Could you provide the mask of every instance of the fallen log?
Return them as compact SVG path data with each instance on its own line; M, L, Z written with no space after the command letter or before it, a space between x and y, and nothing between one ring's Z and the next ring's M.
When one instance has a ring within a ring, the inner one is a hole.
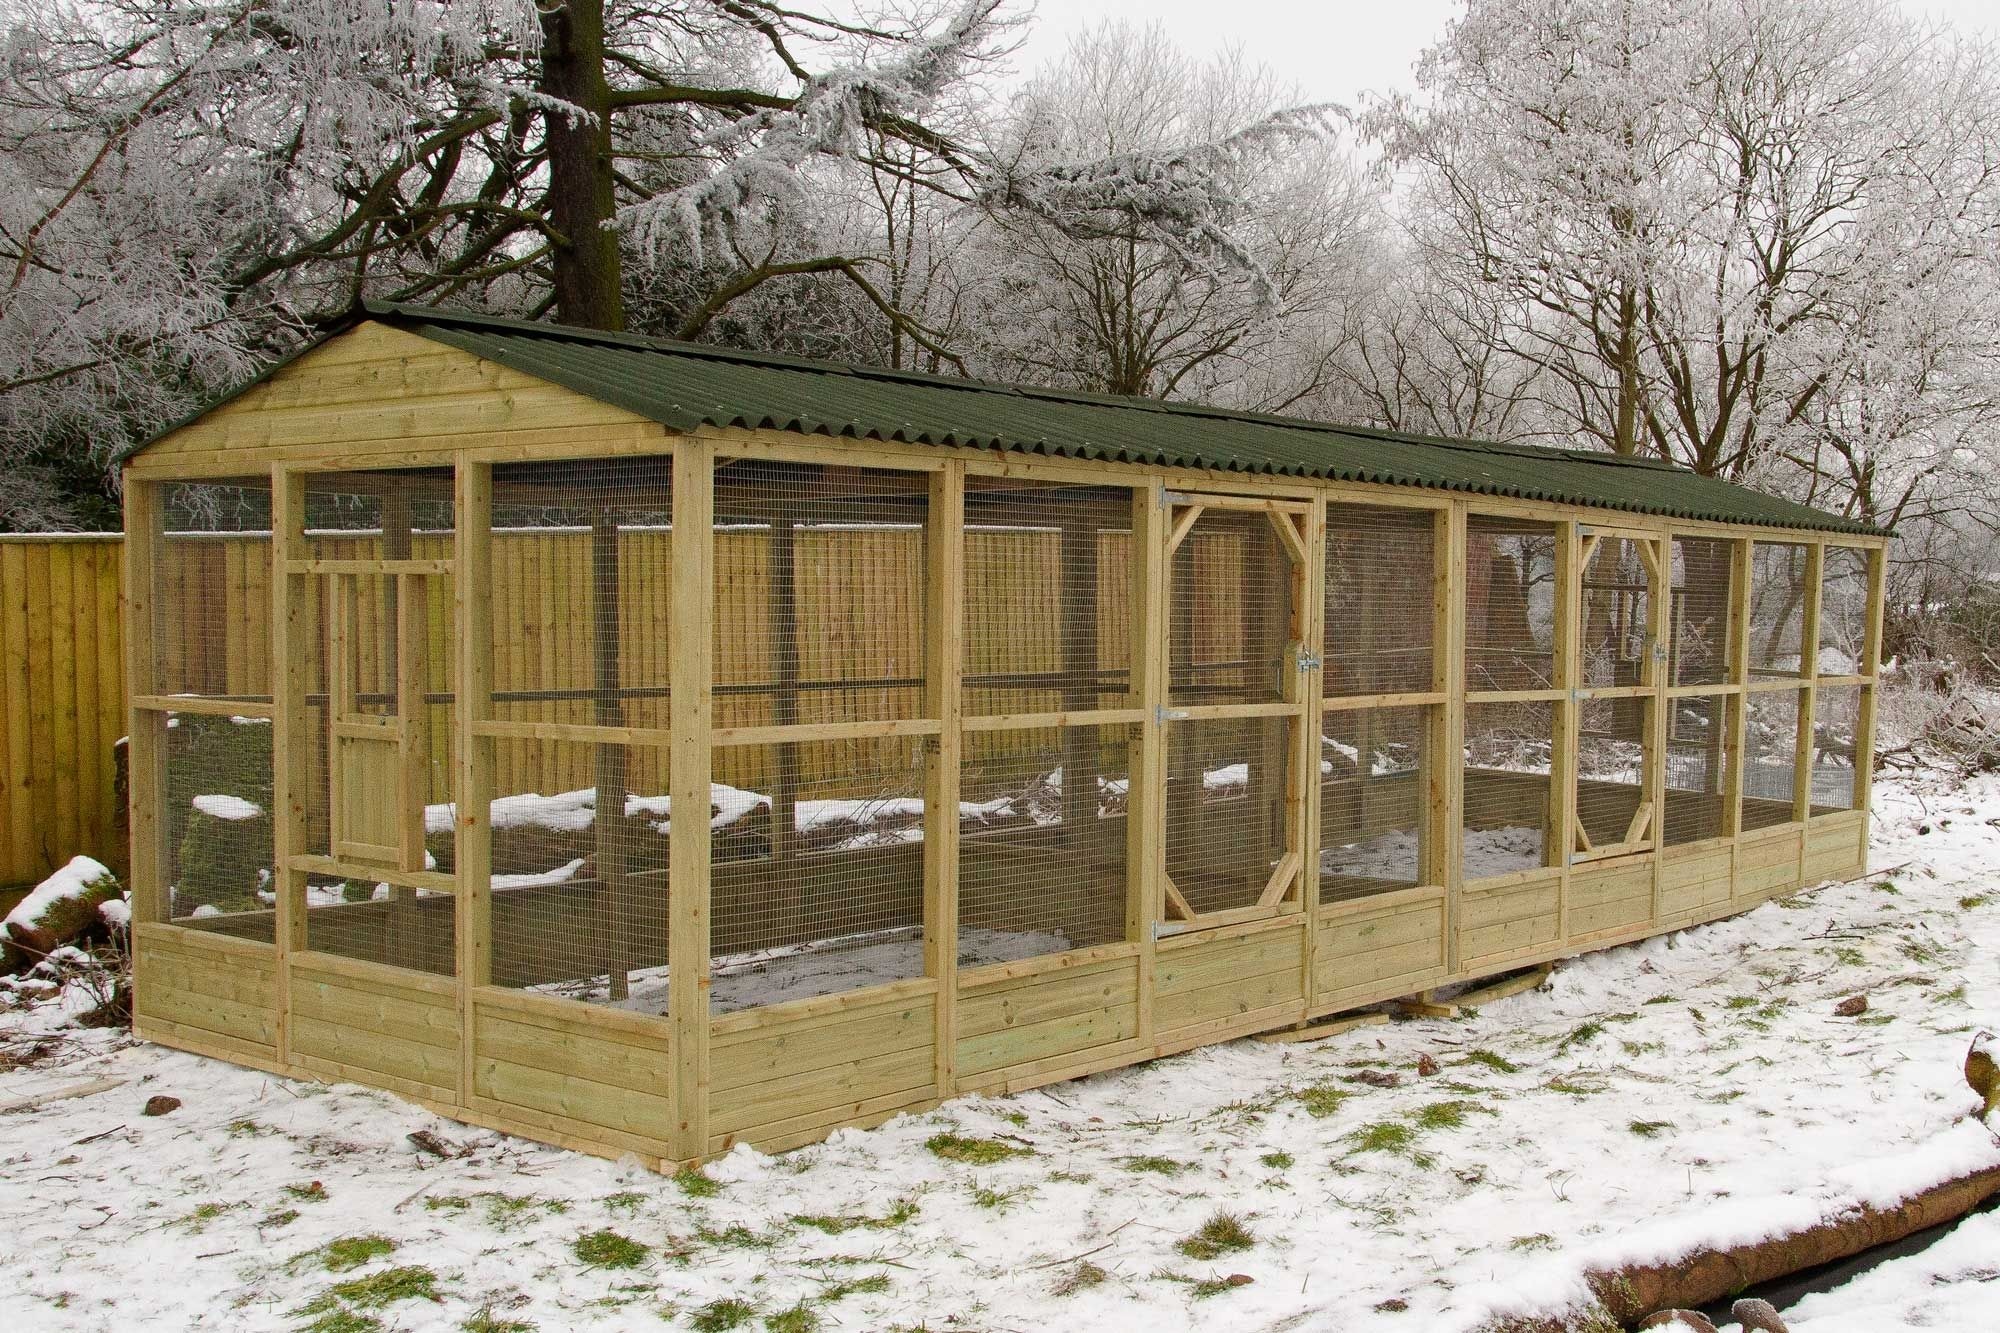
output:
M110 870L89 856L78 855L36 887L0 922L0 974L22 971L100 923L100 905L118 898L122 889Z

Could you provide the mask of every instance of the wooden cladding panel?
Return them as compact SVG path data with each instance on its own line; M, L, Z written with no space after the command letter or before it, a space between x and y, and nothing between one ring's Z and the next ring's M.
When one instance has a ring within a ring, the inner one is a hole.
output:
M1684 849L1670 849L1660 867L1659 912L1662 923L1709 919L1729 911L1734 860L1734 847L1726 842L1716 845Z
M1092 1049L1132 1038L1137 1035L1138 960L1131 956L1069 969L1056 969L965 988L960 991L957 1013L956 1068L961 1076L972 1077L1068 1055L1083 1057Z
M290 963L291 1040L294 1059L309 1071L335 1077L350 1077L434 1101L456 1101L459 1078L460 1024L454 983L398 969L300 953Z
M1477 976L1483 968L1522 957L1555 951L1560 942L1561 875L1553 871L1544 877L1482 889L1468 888L1462 894L1458 927L1461 972Z
M1850 813L1815 819L1808 826L1805 837L1803 882L1809 885L1832 879L1844 879L1864 873L1867 850L1867 815L1864 810Z
M1650 922L1653 909L1654 862L1649 856L1630 863L1575 871L1568 887L1568 930L1570 942L1583 942L1629 932Z
M1407 994L1425 988L1444 976L1447 966L1446 899L1442 889L1433 897L1402 900L1384 907L1321 914L1314 956L1314 1008L1319 1008L1343 1001L1365 1003L1364 997Z
M669 1029L664 1021L614 1024L586 1005L557 1002L537 1003L499 991L478 991L473 998L474 1096L513 1110L524 1109L562 1123L570 1134L609 1134L618 1143L652 1156L667 1156L673 1121L670 1099Z
M266 944L141 921L134 931L134 1016L143 1036L154 1021L170 1024L174 1029L274 1059L277 1015L277 968L275 948Z
M1156 957L1154 1023L1163 1041L1171 1042L1176 1030L1203 1026L1288 1004L1303 1005L1303 954L1305 935L1303 918L1292 916L1275 925L1196 932L1162 941Z

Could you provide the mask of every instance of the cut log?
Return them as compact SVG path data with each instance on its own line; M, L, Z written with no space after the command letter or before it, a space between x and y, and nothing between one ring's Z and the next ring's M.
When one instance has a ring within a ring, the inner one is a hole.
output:
M6 917L0 929L0 972L11 973L24 970L101 922L100 906L120 897L122 891L113 873L94 859L80 854L36 887Z

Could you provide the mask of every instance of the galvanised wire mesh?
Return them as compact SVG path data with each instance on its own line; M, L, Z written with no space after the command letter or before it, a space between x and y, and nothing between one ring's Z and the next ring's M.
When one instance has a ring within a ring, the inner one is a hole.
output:
M1859 685L1825 686L1816 689L1813 713L1813 739L1810 804L1814 814L1853 809L1858 802L1857 761L1863 687Z
M164 483L158 493L162 531L152 535L155 586L152 591L155 693L268 702L271 618L269 480L263 476L198 483ZM163 731L164 786L159 799L169 920L268 942L274 938L275 881L272 818L272 725L267 718L175 712L145 720Z
M1645 799L1654 699L1646 697L1632 698L1584 698L1577 703L1578 731L1576 817L1593 848L1653 841L1657 833L1647 824L1635 825L1635 819Z
M1736 575L1734 553L1737 543L1729 540L1678 536L1673 539L1670 557L1672 585L1669 623L1672 685L1729 684L1733 654L1733 626L1730 612Z
M1006 751L967 763L961 777L958 953L963 967L1037 956L1124 940L1130 888L1127 815L1131 776L1132 728L1115 726L1038 728L1010 735L1015 744Z
M453 865L453 740L452 651L456 641L452 578L445 572L394 572L366 567L373 562L449 560L454 550L456 520L450 469L309 473L303 477L306 552L314 559L366 563L308 576L292 643L305 662L307 714L304 805L307 849L339 861L342 872L307 876L305 941L312 950L443 975L455 972L454 896L391 884L371 870L449 872Z
M1750 830L1792 822L1802 695L1798 690L1761 690L1747 695L1742 828Z
M1553 773L1554 705L1547 701L1468 703L1465 713L1463 835L1464 879L1470 880L1500 875L1552 864L1562 848L1554 820L1557 807Z
M1725 832L1724 794L1728 772L1731 711L1739 705L1729 696L1685 696L1669 700L1668 746L1665 769L1664 841L1669 845L1680 845L1720 836Z
M711 800L710 835L713 841L711 906L712 1012L723 1013L924 976L924 874L926 746L922 738L900 737L873 748L877 761L863 765L837 761L828 754L836 742L798 742L795 762L782 766L772 744L717 751L718 766L726 755L751 771L787 775L753 789L716 782Z
M1197 915L1258 905L1292 843L1287 808L1295 719L1281 716L1174 722L1168 730L1165 847L1166 875Z
M1465 663L1467 690L1473 692L1545 689L1555 686L1555 635L1557 536L1554 524L1473 514L1467 528L1466 629Z
M1130 687L1133 567L1132 546L1133 491L1124 489L973 476L967 479L965 501L963 637L964 711L969 715L1028 714L1124 706ZM1006 743L989 733L972 743L1002 748Z
M1825 676L1868 674L1872 668L1865 662L1869 588L1868 553L1860 548L1826 546L1823 551L1817 673Z
M715 723L718 728L917 720L930 711L925 659L931 482L925 473L750 460L723 460L715 471ZM895 735L720 744L713 751L712 1009L725 1012L923 976L925 778L935 744L924 737Z
M1802 544L1755 542L1752 547L1749 596L1750 606L1749 670L1753 677L1794 676L1800 674L1807 582L1808 548Z
M1429 728L1435 724L1436 708L1420 706L1341 709L1324 714L1321 731L1320 774L1320 897L1326 903L1439 881L1429 862L1426 786Z
M1328 697L1423 692L1434 688L1433 649L1436 625L1434 591L1437 516L1433 511L1333 504L1326 511L1322 689Z
M1290 650L1299 632L1293 597L1293 562L1273 522L1288 521L1256 511L1209 509L1202 512L1173 554L1169 593L1169 697L1174 704L1271 703L1294 697L1298 662Z
M1598 538L1582 573L1579 609L1580 685L1587 687L1633 686L1651 680L1653 579L1638 541L1615 537Z
M616 744L539 740L518 745L510 779L496 783L489 811L492 865L490 921L492 983L655 1014L667 1013L668 870L672 814L665 783L643 776L661 770L654 751Z

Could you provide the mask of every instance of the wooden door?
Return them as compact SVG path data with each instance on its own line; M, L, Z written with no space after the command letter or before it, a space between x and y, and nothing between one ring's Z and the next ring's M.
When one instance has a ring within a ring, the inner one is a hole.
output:
M1668 554L1665 536L1655 532L1594 527L1579 529L1576 659L1572 666L1576 715L1577 756L1570 849L1572 861L1598 860L1653 850L1659 841L1663 809L1663 733L1668 655L1666 632Z

